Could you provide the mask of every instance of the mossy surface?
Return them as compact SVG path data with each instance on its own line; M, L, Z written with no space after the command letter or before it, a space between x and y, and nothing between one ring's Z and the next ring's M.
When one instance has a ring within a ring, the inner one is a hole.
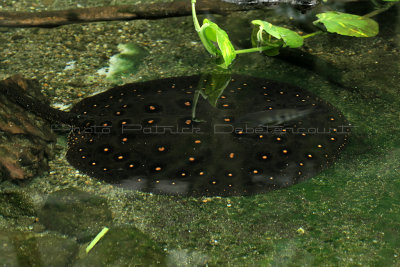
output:
M94 195L72 188L68 188L51 193L47 199L42 209L39 213L39 221L49 230L57 231L70 236L75 237L80 241L86 242L95 236L103 227L112 224L112 216L105 198Z
M81 257L73 266L143 266L166 266L166 256L161 246L142 233L134 227L130 226L121 226L117 227L113 227L89 253Z
M10 231L0 230L0 261L3 266L47 266L51 267L66 266L72 262L78 251L78 245L73 240L49 234L42 235L19 231Z

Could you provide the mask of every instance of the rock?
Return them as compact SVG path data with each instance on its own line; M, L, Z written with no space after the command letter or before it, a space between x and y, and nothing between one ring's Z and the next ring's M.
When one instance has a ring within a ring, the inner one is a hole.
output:
M36 212L34 207L33 200L27 194L20 190L7 189L0 192L0 216L16 218L22 216L36 216Z
M93 248L91 251L73 265L74 267L87 266L117 266L121 267L126 266L166 266L166 256L162 248L155 242L146 235L134 227L131 226L111 228Z
M78 251L78 245L72 240L52 235L43 235L14 231L0 230L0 262L2 266L47 266L52 267L65 266L69 265L74 258Z
M5 179L22 180L33 177L48 169L48 161L52 154L51 146L56 142L56 135L51 132L50 124L46 121L34 115L18 105L10 101L0 91L0 180ZM22 88L30 95L45 102L44 96L40 93L40 88L36 82L31 80L27 80L18 75L16 75L0 82L0 88L5 84L10 84L17 85Z
M90 240L105 226L109 226L112 222L112 216L107 204L106 199L95 195L72 188L64 189L51 193L39 214L39 221L49 230L53 230L72 237L76 237L78 241L85 242Z

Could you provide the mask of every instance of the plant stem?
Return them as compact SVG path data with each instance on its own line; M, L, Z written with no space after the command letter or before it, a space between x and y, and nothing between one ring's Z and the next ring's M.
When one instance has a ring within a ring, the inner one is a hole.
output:
M235 53L238 54L248 53L255 52L261 52L265 50L271 49L274 48L269 46L265 46L263 47L257 47L246 49L236 50Z
M361 17L366 18L370 18L379 14L387 10L391 7L397 3L398 2L391 2L393 3L389 3L383 7L379 9L373 11Z
M316 35L324 33L323 31L317 31L303 36L301 37L304 39L315 36Z
M200 25L198 21L195 9L196 0L191 0L192 8L192 15L195 29L198 33L200 30Z

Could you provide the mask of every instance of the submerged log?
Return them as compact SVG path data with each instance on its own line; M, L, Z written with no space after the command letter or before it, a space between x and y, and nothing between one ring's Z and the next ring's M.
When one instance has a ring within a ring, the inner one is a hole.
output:
M23 90L28 94L46 103L45 97L41 94L39 85L34 81L24 79L21 75L16 75L0 82L0 182L5 179L18 180L23 180L31 178L48 170L48 160L52 158L53 154L52 148L56 141L56 136L51 130L50 124L46 121L30 113L20 106L10 101L2 92L5 87L10 88L19 88Z
M113 6L95 7L53 11L31 12L0 12L0 27L54 27L76 23L101 21L122 20L147 19L157 19L171 17L187 16L191 15L191 0L180 0L169 3L159 3ZM197 14L213 13L214 14L224 14L229 12L249 10L267 6L276 6L280 4L289 4L303 11L314 7L318 4L318 0L197 0L196 7Z
M54 27L69 24L87 22L119 20L150 19L157 19L161 18L185 16L191 15L191 4L190 0L183 0L170 3L158 3L130 5L83 8L66 10L34 12L0 12L0 27ZM196 10L198 14L207 13L221 14L234 11L254 9L254 7L243 5L237 5L216 0L198 0L196 6Z

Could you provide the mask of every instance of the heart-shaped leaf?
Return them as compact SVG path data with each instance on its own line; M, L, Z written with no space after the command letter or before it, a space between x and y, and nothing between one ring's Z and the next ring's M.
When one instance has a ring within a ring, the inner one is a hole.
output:
M379 28L378 23L373 20L369 18L365 18L361 16L351 14L332 11L321 13L316 15L319 19L313 22L315 24L322 23L326 28L328 32L336 33L342 35L358 37L372 37L378 34Z
M226 32L223 30L216 24L207 19L204 19L203 24L200 29L199 34L202 41L207 50L212 54L218 56L222 56L223 62L219 66L226 69L232 62L236 56L235 50Z

